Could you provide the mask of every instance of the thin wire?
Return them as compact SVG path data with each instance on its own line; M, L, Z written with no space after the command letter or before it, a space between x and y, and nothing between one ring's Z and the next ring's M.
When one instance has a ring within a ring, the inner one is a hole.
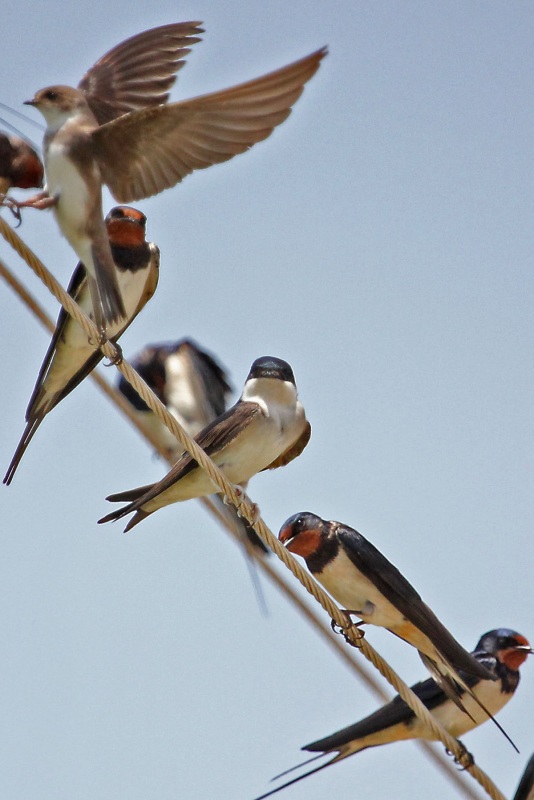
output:
M238 508L240 513L254 528L264 543L268 545L343 631L347 640L357 647L394 688L411 709L423 722L433 736L441 741L445 746L494 800L505 800L505 798L488 776L475 764L468 764L466 753L461 744L442 727L420 700L400 678L387 662L380 656L363 636L361 632L334 603L314 579L300 565L271 532L262 519L255 521L256 509L247 498L237 494L236 489L152 392L148 386L126 360L119 361L121 352L109 341L100 346L101 352L116 364L118 370L131 384L148 406L164 423L183 446L206 472L218 489ZM38 258L25 244L14 230L0 216L0 233L41 279L70 315L76 319L92 342L98 343L99 338L98 329L63 289Z

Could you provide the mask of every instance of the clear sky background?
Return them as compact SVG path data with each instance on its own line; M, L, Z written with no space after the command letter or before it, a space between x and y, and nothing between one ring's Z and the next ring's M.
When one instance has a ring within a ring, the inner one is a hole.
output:
M181 72L171 99L191 97L249 80L328 44L331 51L283 127L248 154L187 178L182 185L138 205L148 217L148 234L162 252L160 290L121 341L128 357L147 343L190 336L217 354L230 371L238 396L252 360L267 353L290 361L314 433L302 457L284 469L254 478L249 491L275 533L290 514L306 509L357 528L394 561L468 650L489 629L507 625L534 640L532 449L533 139L534 9L525 2L368 2L260 0L109 3L22 0L2 19L3 101L16 108L50 83L77 83L87 68L112 46L147 27L188 19L204 21L206 32ZM299 747L355 721L378 704L269 584L263 583L270 616L260 616L242 554L195 501L166 508L125 536L120 525L96 526L96 520L109 510L105 495L156 480L167 470L89 381L50 415L33 441L10 488L2 487L0 582L2 596L0 795L11 800L175 800L182 798L250 799L268 788L270 777L301 760ZM410 742L366 751L286 791L287 800L382 798L451 797L456 793ZM25 408L50 337L4 285L0 287L3 380L0 459L5 470L23 429ZM512 794L533 744L534 664L526 662L517 695L498 717L522 751L519 757L490 723L465 737L465 743L507 796ZM27 211L20 232L65 286L77 261L50 214ZM366 635L410 683L426 676L415 651L376 628ZM55 317L58 306L6 243L0 252Z

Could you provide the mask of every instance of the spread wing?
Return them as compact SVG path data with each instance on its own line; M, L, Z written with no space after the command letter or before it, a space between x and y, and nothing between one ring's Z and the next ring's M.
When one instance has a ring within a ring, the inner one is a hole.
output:
M198 22L187 22L156 27L132 37L110 50L90 68L79 83L78 88L84 92L90 108L101 125L131 111L167 102L169 91L176 79L176 72L183 67L185 57L190 51L190 46L201 40L198 35L203 32Z
M456 667L485 678L493 678L455 639L426 604L416 590L387 558L359 533L347 526L340 525L337 529L337 535L345 547L348 556L358 569L372 581L386 598L401 612L404 617L421 631L434 644L438 651Z
M231 443L241 431L250 425L256 416L262 413L260 407L255 403L240 401L203 429L194 440L204 449L209 457L216 451L221 451ZM146 486L109 496L106 499L112 502L133 501L124 511L121 516L136 510L169 488L175 483L180 480L198 466L198 462L188 453L184 454L162 480L148 487Z
M275 72L232 88L179 103L147 108L133 114L121 117L97 129L93 134L96 158L99 162L105 181L115 198L123 202L129 202L151 196L173 186L194 170L201 169L226 161L269 136L275 127L286 119L293 105L302 93L304 84L315 74L326 52L324 48Z
M307 445L311 436L311 426L309 422L307 422L305 429L297 441L292 445L265 469L273 469L285 466L300 455Z

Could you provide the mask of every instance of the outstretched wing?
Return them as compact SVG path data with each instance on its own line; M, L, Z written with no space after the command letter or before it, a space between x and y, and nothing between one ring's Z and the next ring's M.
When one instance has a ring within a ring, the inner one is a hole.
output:
M198 22L186 22L157 27L143 32L126 40L109 51L88 70L78 85L85 95L90 108L101 125L131 111L167 102L170 89L175 81L177 71L183 67L185 57L190 51L190 46L201 40L198 35L203 32Z
M326 52L324 48L279 70L236 87L182 102L144 109L134 114L121 117L94 131L95 153L105 181L113 195L123 203L148 197L173 186L194 170L206 168L214 164L223 162L248 149L271 134L274 128L286 119L293 105L302 93L304 85L315 73Z

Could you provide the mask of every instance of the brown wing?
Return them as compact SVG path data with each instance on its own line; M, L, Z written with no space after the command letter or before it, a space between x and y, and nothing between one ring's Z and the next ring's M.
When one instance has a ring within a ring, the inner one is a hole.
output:
M297 441L292 445L265 469L273 469L285 466L301 454L309 442L311 435L311 426L309 422L307 422L306 427Z
M190 46L201 40L198 35L203 32L198 22L187 22L156 27L128 39L109 51L90 68L77 86L84 92L90 108L101 125L131 111L167 102L169 91L176 79L176 72L183 67L185 57L190 51Z
M260 407L255 403L243 401L238 401L235 405L203 429L194 439L205 451L210 456L228 446L253 420L257 415L262 413ZM162 480L152 485L108 496L106 499L112 502L120 502L124 500L134 500L131 504L124 509L120 509L120 517L140 508L146 503L159 495L184 477L198 466L197 462L189 453L185 453ZM103 519L115 518L115 513Z
M315 74L326 52L324 48L277 71L236 87L175 104L153 107L115 120L93 132L95 151L106 182L115 198L121 202L129 202L151 196L173 186L194 170L205 168L229 159L269 136L275 127L286 119L293 105L302 93L304 84Z

